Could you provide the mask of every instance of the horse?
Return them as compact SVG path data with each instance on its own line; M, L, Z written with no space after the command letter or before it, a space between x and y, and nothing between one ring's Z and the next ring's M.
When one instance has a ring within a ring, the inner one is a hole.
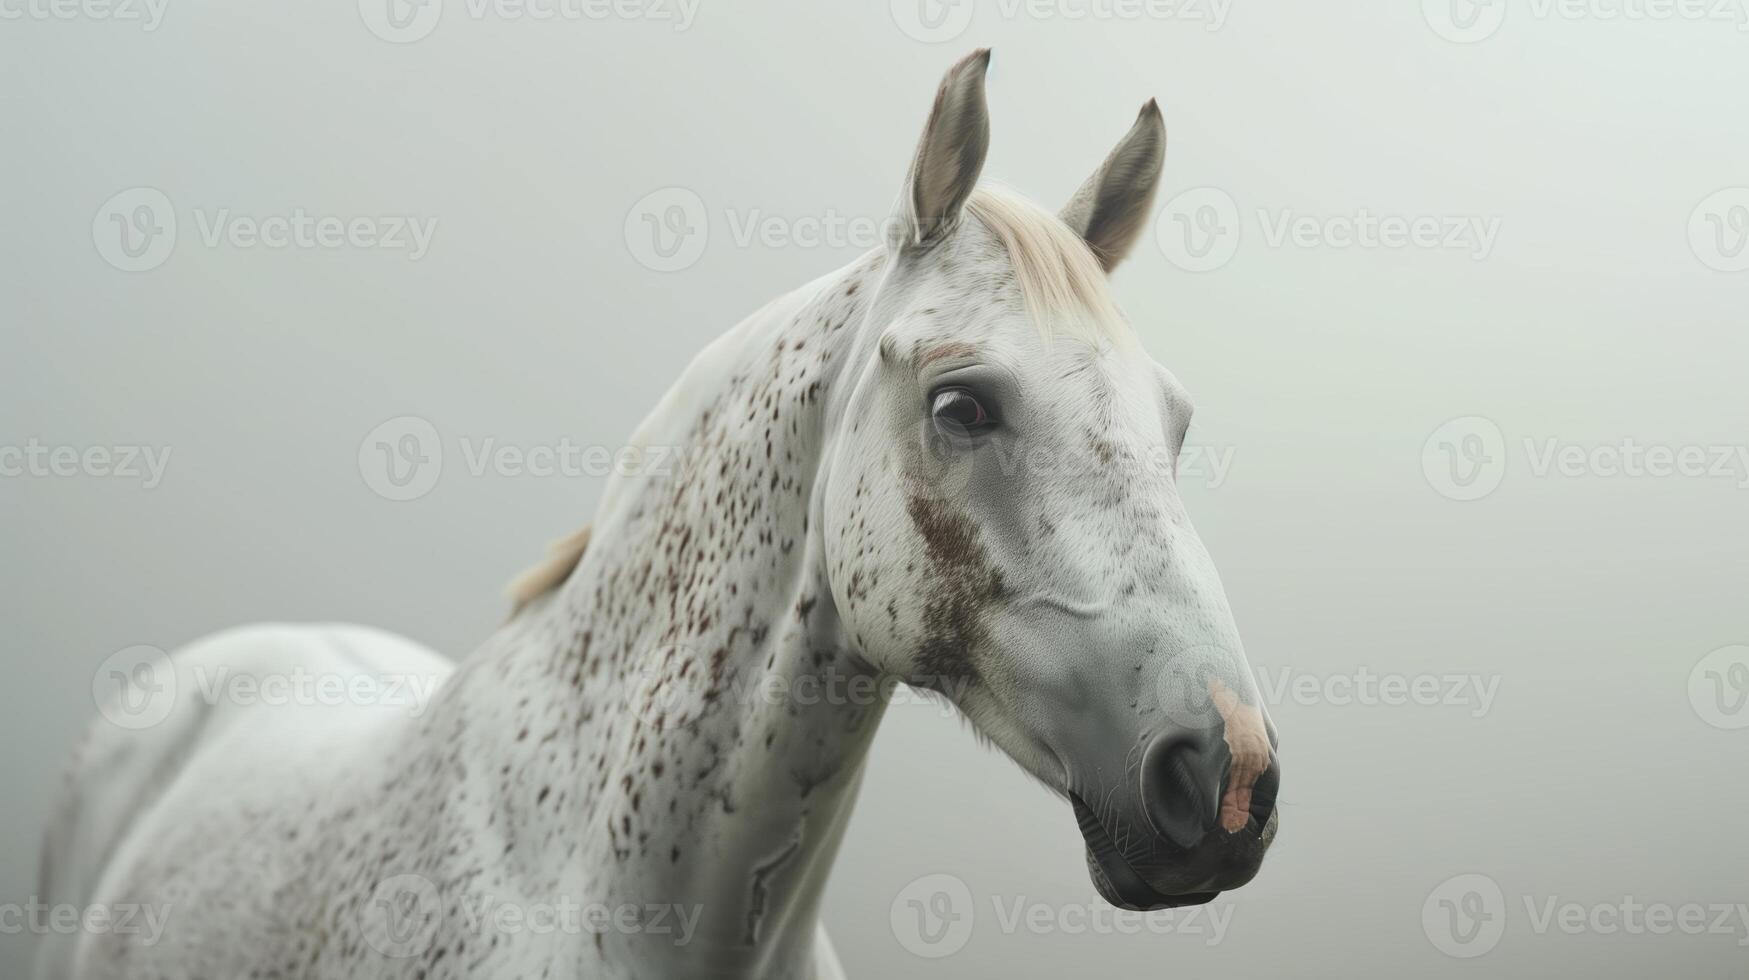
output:
M882 242L852 263L769 303L701 351L634 434L589 523L516 583L514 615L458 665L404 638L352 625L258 625L222 632L127 670L79 749L44 847L42 901L112 912L109 926L48 937L37 959L41 978L843 978L844 971L820 923L821 899L883 712L900 686L950 703L977 732L1068 805L1081 831L1092 884L1114 906L1148 910L1202 903L1253 878L1277 831L1278 748L1212 560L1187 518L1172 472L1193 413L1185 387L1147 355L1113 300L1107 277L1146 229L1167 137L1154 100L1059 213L980 178L989 144L985 48L956 63L943 78ZM240 698L236 684L294 677L326 682L340 697ZM161 912L154 934L118 928L124 913Z

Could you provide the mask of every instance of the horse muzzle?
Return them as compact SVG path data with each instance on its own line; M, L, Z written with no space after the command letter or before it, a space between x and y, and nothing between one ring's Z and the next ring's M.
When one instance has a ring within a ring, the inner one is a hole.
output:
M1129 792L1110 793L1108 805L1092 804L1078 792L1069 794L1085 843L1090 874L1102 897L1125 909L1150 910L1207 903L1222 891L1246 884L1255 876L1279 825L1276 802L1280 784L1280 766L1270 745L1260 759L1244 748L1237 759L1226 741L1207 732L1177 732L1161 735L1145 748L1133 797Z

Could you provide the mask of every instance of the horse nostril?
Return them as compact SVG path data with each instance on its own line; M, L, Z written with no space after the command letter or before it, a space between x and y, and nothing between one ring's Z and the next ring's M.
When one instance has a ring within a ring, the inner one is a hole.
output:
M1193 848L1218 825L1221 801L1231 758L1228 748L1215 732L1173 732L1156 738L1143 755L1141 793L1145 813L1154 831L1184 849Z

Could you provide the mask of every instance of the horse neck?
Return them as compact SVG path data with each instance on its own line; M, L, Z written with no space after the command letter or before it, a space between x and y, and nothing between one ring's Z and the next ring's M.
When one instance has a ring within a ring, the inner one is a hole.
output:
M624 898L697 907L702 916L692 952L779 976L784 957L804 957L811 945L819 892L842 830L883 705L868 667L846 648L827 581L820 529L813 523L820 462L829 437L828 394L881 267L873 255L768 306L700 354L632 441L647 450L642 471L618 476L604 497L584 559L558 593L521 615L497 641L504 653L494 677L522 679L504 700L539 722L505 727L511 755L531 767L503 819L531 833L555 807L579 828L586 877Z

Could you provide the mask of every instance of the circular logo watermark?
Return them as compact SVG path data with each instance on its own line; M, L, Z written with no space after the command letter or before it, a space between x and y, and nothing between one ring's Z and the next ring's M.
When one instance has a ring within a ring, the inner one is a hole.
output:
M682 187L668 187L651 192L639 200L628 213L624 225L624 238L629 251L638 262L653 271L672 272L689 268L703 255L709 238L708 212L702 198L692 190Z
M1222 666L1243 663L1243 659L1226 650L1210 646L1196 646L1177 653L1156 675L1155 688L1162 714L1175 727L1189 731L1209 730L1225 722L1216 699L1216 692L1226 689Z
M1483 955L1495 948L1504 932L1506 919L1505 899L1498 883L1483 874L1461 874L1448 879L1432 890L1423 905L1422 922L1425 934L1432 945L1446 955L1456 958L1471 958Z
M360 473L367 486L377 494L391 501L410 501L428 494L441 476L443 457L441 438L431 422L416 416L401 416L384 422L370 431L360 443L357 458Z
M399 959L421 955L429 950L442 920L442 903L437 887L427 878L414 874L403 874L386 879L378 885L359 912L360 931L366 942L383 956Z
M975 923L975 909L969 888L964 881L950 874L931 874L916 879L902 889L894 899L890 911L890 922L893 933L903 948L920 958L935 959L947 957L963 949L969 940Z
M1701 202L1691 214L1688 225L1689 242L1694 254L1708 267L1717 271L1732 273L1749 270L1749 187L1733 187L1716 192Z
M100 663L92 678L93 699L101 715L111 723L123 728L135 730L153 727L166 719L177 701L178 677L167 653L158 647L147 645L134 645L112 653Z
M430 35L436 28L442 17L442 0L358 0L358 7L361 18L371 33L386 41L399 44L416 42Z
M1423 472L1428 484L1443 496L1456 501L1474 501L1490 495L1502 482L1507 466L1505 438L1498 425L1485 417L1471 416L1454 419L1443 424L1428 437L1422 449Z
M701 675L690 670L682 677L682 666L689 663L697 664L704 660L693 647L685 644L668 644L651 648L641 659L646 666L638 670L632 696L634 709L645 724L672 727L677 725L688 707L696 703L697 696L692 683Z
M887 453L888 465L904 479L911 493L919 494L956 507L962 505L973 477L984 454L983 448L955 437L954 433L941 431L932 418L926 416L917 425L916 451L902 442L894 444Z
M1423 17L1434 32L1447 41L1460 44L1474 44L1488 39L1498 32L1504 24L1507 16L1506 0L1422 0Z
M1749 728L1749 646L1733 645L1713 651L1696 663L1689 676L1688 690L1692 707L1700 718L1708 724L1719 729L1734 730Z
M1155 229L1158 246L1172 264L1188 272L1206 272L1222 268L1233 259L1241 243L1242 231L1238 206L1230 194L1216 187L1201 187L1182 192L1168 201L1158 216Z
M914 40L926 43L939 43L953 40L964 33L972 21L975 7L975 0L891 0L890 7L891 16L901 32Z
M126 272L142 272L157 268L168 260L175 248L177 233L176 213L168 196L156 188L141 186L119 192L103 203L94 217L92 227L93 241L101 257L113 267Z

